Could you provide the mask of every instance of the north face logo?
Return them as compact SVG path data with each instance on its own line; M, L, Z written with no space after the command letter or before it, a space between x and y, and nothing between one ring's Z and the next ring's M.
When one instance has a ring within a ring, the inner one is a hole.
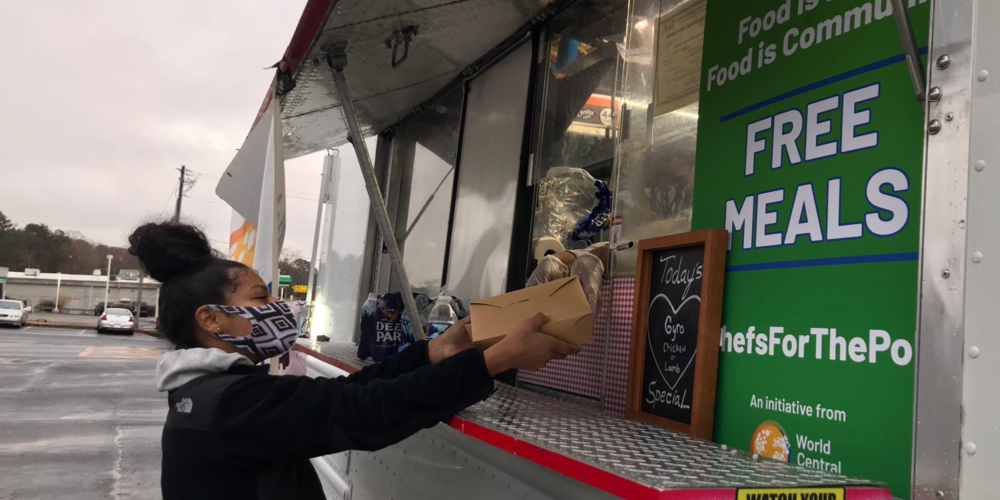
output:
M193 401L189 398L182 398L175 406L177 412L184 413L191 413L193 406Z

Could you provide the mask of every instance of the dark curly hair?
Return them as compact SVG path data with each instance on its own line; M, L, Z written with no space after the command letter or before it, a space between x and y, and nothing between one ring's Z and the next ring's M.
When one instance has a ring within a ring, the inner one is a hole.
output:
M228 295L236 290L236 282L240 276L239 271L248 271L248 267L241 263L220 258L212 249L204 233L194 226L169 221L156 223L147 223L135 229L128 239L130 244L129 252L139 259L148 274L162 284L159 299L159 330L178 348L198 347L196 336L195 311L201 306L211 304L227 304Z

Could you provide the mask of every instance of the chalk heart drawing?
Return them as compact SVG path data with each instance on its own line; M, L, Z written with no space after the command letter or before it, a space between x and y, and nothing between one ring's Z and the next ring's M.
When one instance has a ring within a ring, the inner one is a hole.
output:
M679 312L690 304L700 307L700 296L690 295L683 299L679 305L675 307L670 299L664 294L657 294L651 302L647 314L647 340L651 354L663 381L673 390L691 367L696 356L697 348L677 355L676 364L681 367L679 372L665 372L663 360L667 354L662 351L662 346L654 346L652 342L654 329L662 329L662 338L668 339L673 338L672 334L668 335L668 326L673 327L679 324L673 322ZM682 336L697 335L695 325L680 324L685 327L685 333L677 336L677 343L686 344ZM665 315L668 307L670 313ZM689 357L686 361L683 357Z

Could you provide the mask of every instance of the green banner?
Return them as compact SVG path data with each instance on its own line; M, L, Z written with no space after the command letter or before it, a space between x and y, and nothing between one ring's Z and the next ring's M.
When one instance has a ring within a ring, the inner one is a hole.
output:
M914 408L915 343L924 108L915 96L889 0L708 0L702 68L693 228L725 227L730 233L714 436L718 442L800 465L888 483L895 496L909 498ZM929 2L908 0L918 40L928 40Z

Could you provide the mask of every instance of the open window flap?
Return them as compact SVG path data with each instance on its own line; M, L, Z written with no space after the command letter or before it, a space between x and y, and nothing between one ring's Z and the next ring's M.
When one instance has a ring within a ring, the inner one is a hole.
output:
M444 89L461 77L463 73L538 17L549 15L549 1L531 0L467 0L459 2L447 0L384 0L377 2L366 0L309 0L279 68L291 73L296 85L281 98L281 118L285 123L284 152L289 159L346 143L348 132L342 116L340 96L335 92L324 49L334 43L347 43L348 61L345 73L352 89L359 121L366 134L383 130L396 123L409 111L429 103ZM384 43L405 26L414 26L420 31L410 39L406 61L393 68L393 50ZM280 53L283 47L274 47L272 53Z
M280 126L280 122L274 119L278 100L271 100L260 121L256 123L217 184L215 191L218 197L227 203L242 217L254 226L259 226L261 200L268 160L272 162L282 160L273 156L277 153L274 142L281 130L275 131L275 126Z

